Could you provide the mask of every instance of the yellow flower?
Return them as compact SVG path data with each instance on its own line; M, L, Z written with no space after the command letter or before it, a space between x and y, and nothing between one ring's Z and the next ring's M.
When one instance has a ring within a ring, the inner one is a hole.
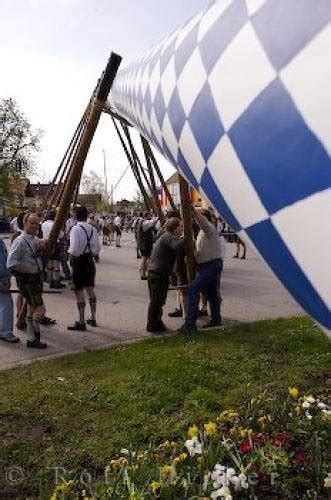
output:
M186 454L188 453L183 452L185 453L180 454L180 455L179 457L181 461L185 461L188 455Z
M248 436L251 436L253 433L252 429L240 429L239 431L241 439L242 438L244 438Z
M299 415L301 410L300 406L296 406L294 410L295 411L297 415Z
M174 458L173 462L176 464L180 463L181 461L180 457L178 456Z
M210 422L204 425L204 427L206 436L213 436L217 434L217 427L215 423L214 422Z
M268 419L269 418L265 416L261 416L260 418L259 416L258 422L261 426L263 428L265 424L265 423Z
M167 465L165 465L162 470L162 474L164 477L168 477L170 475L172 468L171 470L171 466Z
M299 395L299 392L297 388L295 387L289 387L289 392L290 396L294 398L295 399L297 399Z
M160 483L156 481L152 481L149 486L154 495L159 495L161 490L161 485Z
M171 444L169 440L167 440L163 442L158 446L158 449L163 450L171 448Z
M222 422L233 421L237 420L238 416L239 416L238 413L232 410L226 410L222 412L218 418L219 421Z
M197 437L199 433L199 430L197 426L195 425L191 426L188 430L188 434L189 438Z
M250 402L252 406L257 402L257 398L255 397L253 397L253 399L252 397Z

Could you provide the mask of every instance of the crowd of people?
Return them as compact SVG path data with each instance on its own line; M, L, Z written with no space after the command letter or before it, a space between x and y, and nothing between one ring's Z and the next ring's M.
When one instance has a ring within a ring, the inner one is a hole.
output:
M17 286L16 311L16 328L27 332L27 348L45 349L48 345L41 340L40 325L53 325L56 321L46 315L46 309L43 297L45 286L55 291L66 287L65 281L74 291L77 307L77 320L68 326L68 330L86 331L87 325L97 328L97 297L95 291L96 265L99 261L101 245L113 245L120 249L122 232L126 231L134 234L140 279L148 282L149 304L147 314L147 332L162 333L168 330L163 321L163 308L166 302L169 286L177 292L177 308L168 316L184 318L179 331L188 332L195 330L198 316L208 316L208 304L210 312L210 318L205 327L221 326L221 306L220 283L225 251L225 240L222 234L222 220L214 215L213 210L200 210L191 206L195 251L196 278L189 283L187 267L187 254L180 215L177 210L169 210L161 221L149 211L132 215L88 213L86 207L77 205L71 209L70 217L65 222L51 251L47 243L54 225L56 210L50 210L44 213L21 212L12 222L12 234L9 249L0 239L0 338L13 344L21 340L14 334L13 301L11 295L11 281L14 276ZM233 258L246 258L246 248L237 237L237 252ZM86 319L86 307L88 303L90 316ZM244 253L239 254L242 247Z

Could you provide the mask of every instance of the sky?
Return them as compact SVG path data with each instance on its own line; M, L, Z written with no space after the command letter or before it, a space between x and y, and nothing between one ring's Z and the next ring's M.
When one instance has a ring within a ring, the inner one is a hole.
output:
M122 67L137 59L149 48L201 10L209 0L0 0L0 18L1 22L0 41L0 98L14 98L33 126L44 131L40 152L36 157L36 172L32 181L47 182L52 179L99 77L105 66L111 50L123 56ZM84 173L94 171L103 176L103 149L106 153L108 185L115 184L128 164L110 121L110 117L103 115L100 122L84 167ZM114 200L133 197L138 189L130 170L114 193ZM157 153L162 172L167 179L175 169Z

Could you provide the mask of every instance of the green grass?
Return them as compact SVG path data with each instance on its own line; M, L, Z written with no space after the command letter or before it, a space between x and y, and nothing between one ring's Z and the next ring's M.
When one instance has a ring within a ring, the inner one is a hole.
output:
M119 345L106 350L87 352L0 372L1 395L0 406L0 494L12 492L15 498L22 494L34 494L45 489L55 479L52 467L61 466L74 472L84 469L100 474L111 458L123 447L143 447L152 440L179 438L190 423L196 423L211 418L222 410L240 405L243 400L260 393L280 394L291 385L315 393L325 393L327 369L330 365L328 351L329 344L324 335L306 318L294 318L287 320L267 321L196 334L192 337L177 336L143 341L133 344ZM20 466L26 475L20 486L9 485L5 478L5 469L11 466Z

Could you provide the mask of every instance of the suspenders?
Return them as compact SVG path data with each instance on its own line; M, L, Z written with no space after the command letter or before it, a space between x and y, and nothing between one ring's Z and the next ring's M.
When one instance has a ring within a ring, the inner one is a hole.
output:
M79 226L82 228L86 235L87 241L87 243L82 255L85 255L92 254L91 248L90 245L91 239L93 235L93 227L90 236L88 234L85 228L81 225ZM88 250L88 252L85 251Z

